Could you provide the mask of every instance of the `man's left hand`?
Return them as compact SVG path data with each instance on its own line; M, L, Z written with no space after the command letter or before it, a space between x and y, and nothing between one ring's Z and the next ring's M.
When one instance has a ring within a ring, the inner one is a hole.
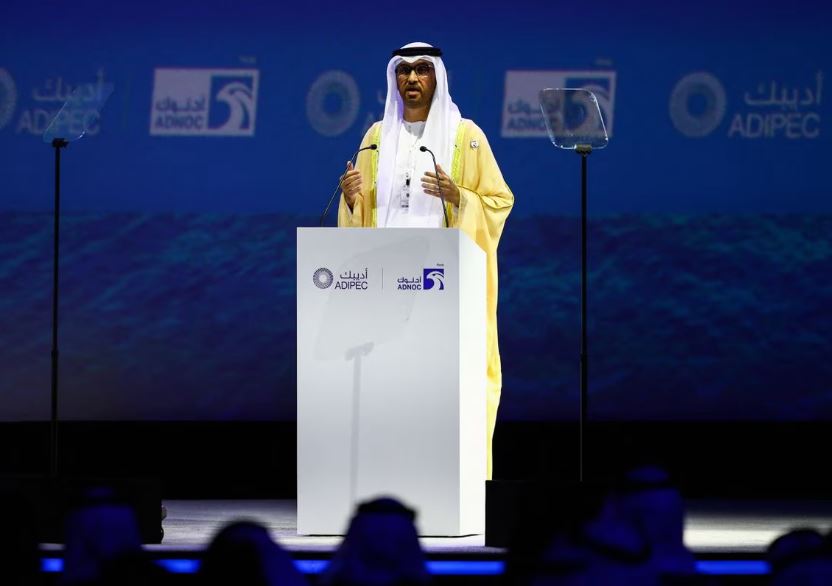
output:
M446 202L453 204L455 206L459 206L460 198L460 193L458 188L448 175L444 171L441 166L437 165L438 177L436 173L426 172L422 178L422 187L425 194L437 197L440 197L440 191Z

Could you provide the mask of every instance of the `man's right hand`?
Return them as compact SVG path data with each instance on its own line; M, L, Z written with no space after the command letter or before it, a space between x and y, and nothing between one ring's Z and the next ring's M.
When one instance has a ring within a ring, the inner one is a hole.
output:
M348 160L345 174L341 178L340 184L347 204L352 211L352 209L357 197L361 190L362 180L360 171L354 169L351 161Z

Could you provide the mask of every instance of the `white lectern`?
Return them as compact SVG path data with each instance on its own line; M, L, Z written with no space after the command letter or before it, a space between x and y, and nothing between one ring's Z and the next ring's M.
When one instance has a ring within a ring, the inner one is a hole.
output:
M417 524L420 535L454 536L484 533L486 456L486 306L485 253L463 233L454 229L363 229L299 228L297 234L297 421L298 534L344 534L356 503L376 496L394 496L418 511Z

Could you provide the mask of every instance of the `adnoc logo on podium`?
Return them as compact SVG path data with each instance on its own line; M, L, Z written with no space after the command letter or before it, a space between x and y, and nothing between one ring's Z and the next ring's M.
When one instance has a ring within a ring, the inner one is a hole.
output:
M445 281L444 268L437 267L435 268L423 268L423 278L424 290L445 290Z
M259 75L259 69L173 69L161 68L155 70L153 96L151 107L150 135L187 136L254 136L256 117Z

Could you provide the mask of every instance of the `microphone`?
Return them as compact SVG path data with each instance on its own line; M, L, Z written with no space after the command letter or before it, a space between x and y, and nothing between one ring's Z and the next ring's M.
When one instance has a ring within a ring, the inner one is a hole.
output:
M439 175L438 168L435 157L434 153L429 149L425 146L421 146L420 149L421 152L427 152L431 155L438 183L438 187L440 195L442 206L443 214L445 222L445 228L449 227L449 222L443 192L442 194L441 182L439 179Z
M335 196L338 192L341 186L341 181L340 179L327 204L327 205L320 218L319 226L323 228L324 221L327 214L330 208ZM379 146L376 144L372 144L368 146L358 149L353 155L350 160L354 167L357 156L363 151L368 150L376 150Z

